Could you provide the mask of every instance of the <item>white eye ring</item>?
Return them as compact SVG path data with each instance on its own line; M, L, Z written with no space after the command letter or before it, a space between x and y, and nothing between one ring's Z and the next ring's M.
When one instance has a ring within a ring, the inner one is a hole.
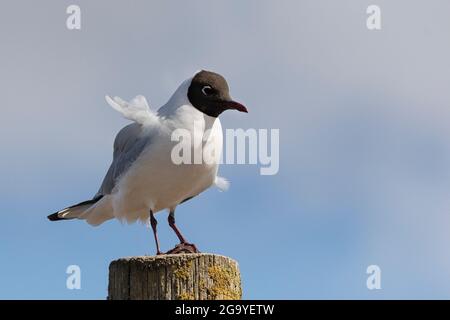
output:
M211 94L209 94L207 92L208 90L212 90L212 87L208 85L204 86L201 90L203 94L207 96Z

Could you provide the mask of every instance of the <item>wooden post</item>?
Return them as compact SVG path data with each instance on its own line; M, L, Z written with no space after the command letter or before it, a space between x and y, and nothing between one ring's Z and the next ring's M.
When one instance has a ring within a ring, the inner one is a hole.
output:
M156 256L147 256L124 258L111 262L109 270L108 300L203 300L240 299L242 294L239 268L237 262L225 256L199 253L200 254L175 254Z

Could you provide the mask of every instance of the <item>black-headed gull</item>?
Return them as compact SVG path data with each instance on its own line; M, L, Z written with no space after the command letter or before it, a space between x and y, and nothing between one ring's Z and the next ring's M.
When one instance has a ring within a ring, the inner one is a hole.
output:
M145 97L139 96L128 102L116 97L112 98L106 96L107 102L125 117L134 122L122 129L115 138L113 160L100 188L94 198L64 209L48 216L50 221L73 219L85 219L89 224L97 226L107 220L115 218L129 222L150 220L156 244L157 254L161 254L156 228L157 222L153 214L165 209L169 211L168 222L181 242L168 253L198 252L195 245L187 242L175 224L175 208L180 204L196 196L211 186L215 185L222 189L227 187L228 182L217 175L222 149L223 139L221 124L218 116L224 111L230 109L247 112L245 106L230 99L228 83L221 75L207 71L200 71L182 83L165 105L155 112L149 108ZM194 153L200 148L209 150L208 154L214 158L193 164L185 163L178 164L173 161L173 149L177 142L173 140L172 132L180 129L202 139L192 139L189 143Z

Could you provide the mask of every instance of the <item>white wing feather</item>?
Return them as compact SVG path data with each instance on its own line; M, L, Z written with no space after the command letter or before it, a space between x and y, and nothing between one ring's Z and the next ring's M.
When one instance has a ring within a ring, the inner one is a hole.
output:
M229 189L230 183L226 178L218 176L216 176L214 183L215 186L221 191L226 191Z
M131 120L142 125L147 124L158 121L158 117L156 113L150 109L150 108L145 97L141 95L139 95L134 98L129 102L125 101L119 97L111 98L108 94L105 98L108 104L114 109L123 115L127 119Z

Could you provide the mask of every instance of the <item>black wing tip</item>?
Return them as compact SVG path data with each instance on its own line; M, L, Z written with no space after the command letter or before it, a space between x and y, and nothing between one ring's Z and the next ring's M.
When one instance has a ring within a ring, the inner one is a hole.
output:
M78 206L90 204L93 204L100 200L103 196L104 195L97 195L91 200L84 201L77 204L69 207L65 209L67 209L74 208ZM58 213L60 212L57 212L47 216L48 220L53 221L68 220L72 218L66 219L68 218L62 218L58 216Z
M48 216L47 215L48 220L53 221L65 220L63 219L58 216L58 212L57 212L53 214L52 214Z

